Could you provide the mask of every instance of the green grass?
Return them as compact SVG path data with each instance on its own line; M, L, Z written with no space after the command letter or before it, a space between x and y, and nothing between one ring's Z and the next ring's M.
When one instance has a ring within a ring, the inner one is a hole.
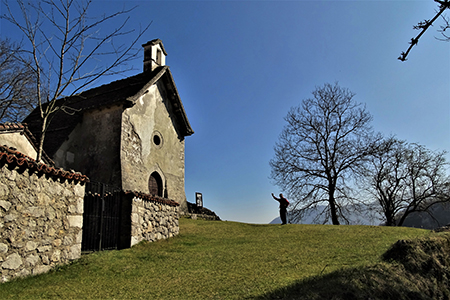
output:
M180 219L180 235L174 238L153 243L142 243L130 249L118 251L108 251L86 255L72 264L57 269L47 274L12 281L0 285L0 298L63 299L83 298L102 299L230 299L277 298L277 293L313 278L321 280L343 270L359 270L382 262L381 257L393 243L400 239L411 239L433 235L430 231L408 228L398 228L367 226L293 225L256 225L239 223Z

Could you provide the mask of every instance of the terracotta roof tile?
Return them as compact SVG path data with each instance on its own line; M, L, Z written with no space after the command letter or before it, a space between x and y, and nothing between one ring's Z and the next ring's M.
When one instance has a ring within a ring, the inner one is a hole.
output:
M24 154L6 146L0 146L0 167L6 164L10 167L18 167L23 169L27 169L33 172L45 174L51 177L70 180L82 183L89 182L89 178L85 175L76 172L63 170L64 169L57 169L51 166L49 166L43 163L39 163L34 159Z
M176 202L172 200L148 194L140 193L142 192L128 191L124 191L125 195L130 195L144 200L151 201L159 203L164 204L171 206L178 206L180 205Z
M10 123L6 122L8 123L0 123L0 131L18 131L25 130L26 128L26 124L18 123Z

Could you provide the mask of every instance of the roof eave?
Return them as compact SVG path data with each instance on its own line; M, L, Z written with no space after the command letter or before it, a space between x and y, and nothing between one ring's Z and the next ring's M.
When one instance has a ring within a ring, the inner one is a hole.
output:
M172 91L171 95L174 97L169 96L169 99L174 107L176 116L179 118L183 126L182 130L183 132L183 136L189 136L195 133L194 132L187 117L184 107L181 100L174 80L170 70L169 66L163 66L159 72L135 95L126 99L134 103L143 95L145 94L147 90L159 80L163 79L165 85L168 90Z
M193 134L194 132L187 117L183 104L180 97L174 80L169 68L167 66L167 72L165 73L170 84L173 89L174 94L173 92L174 97L173 99L171 98L175 107L175 113L181 117L182 123L184 126L184 136L189 136Z

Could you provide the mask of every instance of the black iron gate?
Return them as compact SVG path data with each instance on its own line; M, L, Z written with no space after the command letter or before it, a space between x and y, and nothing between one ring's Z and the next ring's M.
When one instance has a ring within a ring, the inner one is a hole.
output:
M107 184L95 182L91 182L86 184L84 203L83 225L82 246L82 251L98 251L118 248L120 240L121 216L121 189Z

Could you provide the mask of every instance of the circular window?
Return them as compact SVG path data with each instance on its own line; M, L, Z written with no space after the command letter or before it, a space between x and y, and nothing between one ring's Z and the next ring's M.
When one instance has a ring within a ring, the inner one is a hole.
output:
M162 136L160 132L155 131L153 134L153 138L152 138L154 145L156 145L158 147L162 147L163 141Z
M155 145L159 146L161 144L161 140L159 136L157 135L156 134L153 138L153 143L154 141Z

